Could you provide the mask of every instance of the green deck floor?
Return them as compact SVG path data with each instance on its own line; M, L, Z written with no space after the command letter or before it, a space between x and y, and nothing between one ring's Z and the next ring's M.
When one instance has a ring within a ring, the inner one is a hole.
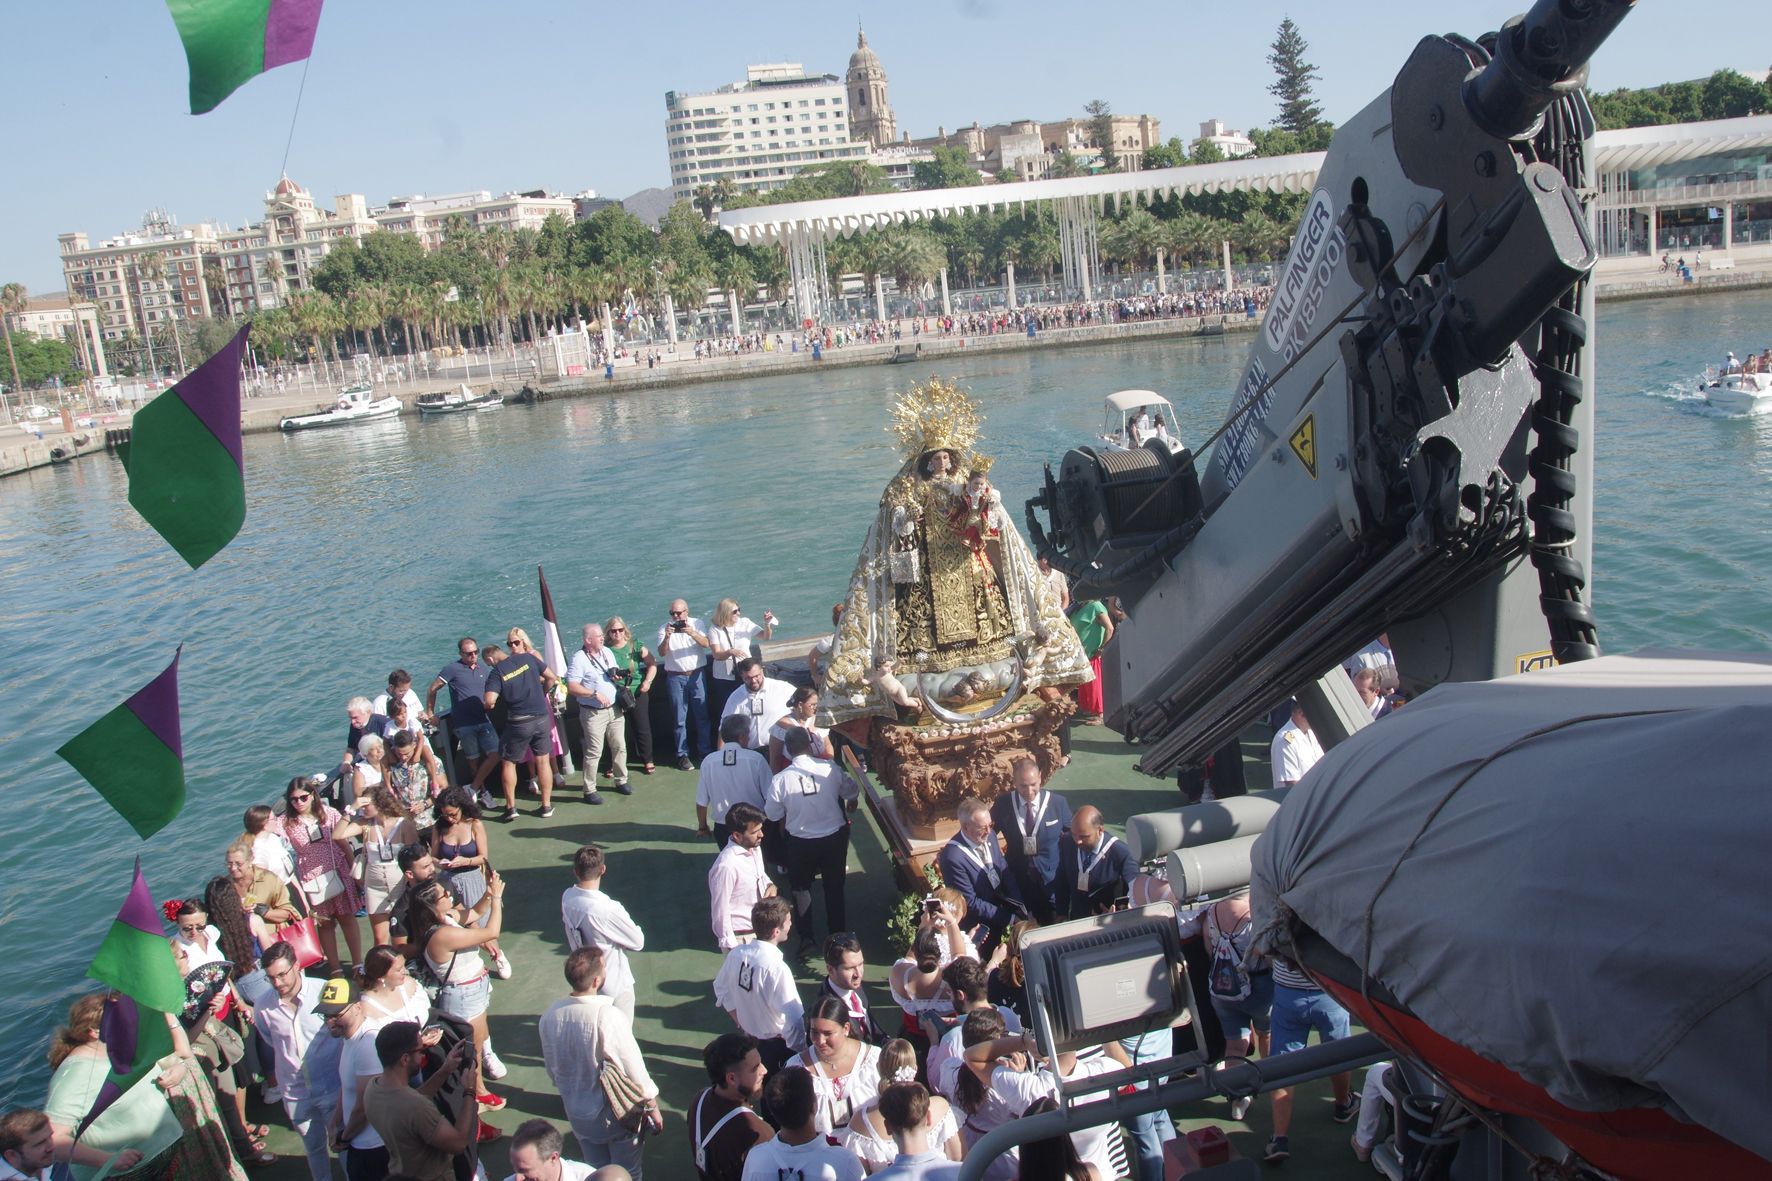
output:
M514 979L496 983L489 1018L495 1048L510 1070L494 1088L510 1105L487 1118L507 1132L536 1115L567 1129L541 1060L536 1019L547 1006L566 993L559 899L572 881L571 858L582 842L596 841L610 854L604 890L624 904L646 933L646 950L630 957L637 984L636 1035L649 1068L660 1087L667 1129L646 1148L647 1181L694 1181L683 1112L705 1082L701 1048L731 1024L712 999L711 982L721 963L709 926L706 874L715 851L710 841L694 836L694 776L661 765L653 776L634 775L631 798L604 791L605 806L584 806L575 785L557 793L555 817L540 820L533 799L520 800L520 818L510 825L489 822L490 856L507 883L503 946L513 963ZM1175 786L1134 772L1135 750L1100 726L1074 729L1073 760L1051 783L1075 807L1088 802L1099 807L1117 833L1128 816L1177 805ZM884 982L887 965L900 953L880 936L897 895L889 859L877 829L864 810L859 813L849 860L848 899L851 925L860 933L869 959L868 980L877 1016L891 1027L897 1023ZM1350 1127L1332 1123L1327 1082L1304 1088L1295 1104L1290 1161L1264 1171L1310 1177L1372 1176L1348 1150ZM1224 1128L1241 1154L1258 1160L1270 1131L1267 1100L1258 1099L1245 1124L1230 1122L1226 1103L1214 1100L1173 1114L1184 1130L1216 1123ZM256 1119L274 1126L270 1147L284 1158L258 1175L278 1179L307 1176L298 1141L277 1112L255 1107ZM507 1176L507 1139L487 1146L484 1162L493 1181ZM1252 743L1248 770L1252 787L1267 782L1265 751ZM799 964L804 995L810 997L823 972L814 958ZM815 889L815 915L823 909Z

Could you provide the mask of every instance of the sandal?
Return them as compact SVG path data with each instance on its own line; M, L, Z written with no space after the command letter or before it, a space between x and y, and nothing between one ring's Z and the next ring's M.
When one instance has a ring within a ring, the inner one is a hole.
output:
M251 1139L257 1142L261 1142L269 1135L270 1129L268 1125L256 1124L247 1124L246 1129Z
M642 773L646 775L652 775L655 770L655 764L647 761L642 768Z
M262 1140L256 1140L245 1146L235 1144L234 1151L236 1158L244 1165L255 1168L272 1166L277 1163L278 1157L266 1147Z

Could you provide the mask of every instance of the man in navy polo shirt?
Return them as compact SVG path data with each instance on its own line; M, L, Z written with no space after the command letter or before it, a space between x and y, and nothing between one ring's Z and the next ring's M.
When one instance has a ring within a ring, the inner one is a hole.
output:
M517 764L526 751L534 755L535 776L541 795L540 817L552 817L552 706L548 695L558 678L537 654L525 646L519 651L513 651L489 671L482 702L489 711L502 699L506 710L505 728L500 736L499 753L502 759L502 786L506 804L502 820L509 821L516 819Z
M449 689L452 703L448 716L450 728L460 745L461 753L474 770L470 791L478 795L486 778L498 761L498 736L487 713L484 697L489 667L479 661L479 646L473 638L465 637L458 641L458 660L447 665L441 670L429 688L425 705L425 720L434 720L437 694L445 685Z

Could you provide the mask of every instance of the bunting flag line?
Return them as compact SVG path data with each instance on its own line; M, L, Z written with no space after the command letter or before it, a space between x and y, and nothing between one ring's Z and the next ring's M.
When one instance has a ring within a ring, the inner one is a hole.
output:
M214 109L245 82L274 68L310 57L323 0L166 0L184 46L190 72L189 95L192 115L200 115Z
M90 978L110 986L118 994L107 1001L99 1030L113 1070L84 1121L87 1125L145 1075L157 1061L173 1051L166 1015L182 1011L186 990L152 896L136 858L132 887L87 973Z
M185 802L186 788L183 768L177 673L182 644L165 670L127 700L59 748L57 754L76 769L143 839L153 836L179 814Z
M245 520L245 492L241 434L240 366L248 329L244 326L229 343L134 415L130 442L117 450L129 479L129 503L195 570L231 542Z
M567 662L558 626L556 611L542 567L538 564L538 574L544 623L543 630L544 637L543 654L545 661L558 677L564 678L567 671Z

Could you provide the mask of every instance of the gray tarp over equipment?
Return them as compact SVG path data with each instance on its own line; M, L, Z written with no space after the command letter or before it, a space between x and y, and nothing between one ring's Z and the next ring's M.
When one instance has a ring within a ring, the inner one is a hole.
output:
M1438 1033L1507 1068L1570 1107L1591 1112L1655 1106L1772 1159L1772 813L1772 656L1647 652L1610 657L1488 682L1443 685L1337 746L1299 783L1253 850L1253 888L1258 927L1271 947L1294 919L1315 931Z

